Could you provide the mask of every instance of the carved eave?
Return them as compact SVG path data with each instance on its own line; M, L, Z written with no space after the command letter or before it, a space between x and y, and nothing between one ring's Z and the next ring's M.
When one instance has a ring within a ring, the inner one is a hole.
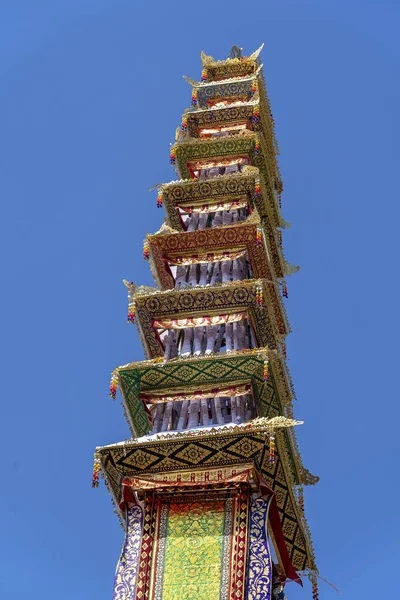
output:
M168 260L172 260L178 256L184 257L193 255L216 254L226 251L244 251L250 262L254 279L261 278L271 280L274 276L270 263L268 250L264 240L257 244L257 232L262 224L255 222L244 221L233 225L208 228L189 232L182 232L170 234L149 234L145 237L150 246L153 259L162 289L174 289L174 280L168 266Z
M202 181L195 179L190 179L172 182L161 186L163 201L171 226L178 231L183 231L183 224L177 209L196 204L204 204L206 198L208 201L223 200L234 200L245 197L251 210L256 210L262 222L262 226L266 237L268 250L274 270L275 277L279 279L285 277L285 262L279 245L277 241L276 230L273 224L273 219L271 215L275 201L267 192L265 187L260 181L259 168L246 166L241 173L223 175ZM255 195L256 183L260 183L260 193ZM280 227L284 227L285 222L280 218Z
M213 81L235 77L244 77L253 74L257 69L259 65L259 55L264 45L263 43L253 54L247 57L233 58L229 58L219 61L215 61L212 56L207 56L203 51L201 54L201 58L203 67L204 77L209 81Z
M244 313L246 319L250 322L259 347L267 346L273 349L279 348L289 328L287 323L284 334L279 330L282 325L281 314L274 305L275 285L267 280L246 280L239 283L235 282L228 284L209 286L188 287L177 290L154 292L152 294L134 295L134 301L137 325L146 354L148 358L162 357L164 349L157 331L154 326L155 321L170 319L183 319L200 318L230 314ZM257 305L257 290L260 286L263 291L263 306Z
M219 386L247 384L251 383L258 416L272 418L280 415L293 419L293 406L286 379L280 365L280 358L276 353L267 349L255 349L243 351L177 358L159 362L145 361L134 363L117 368L114 372L118 380L118 384L133 435L138 437L149 434L151 427L151 419L141 395L161 392L165 395L173 395L192 388L196 389ZM300 476L297 468L298 458L294 450L293 457L294 480L300 482ZM267 359L269 366L269 381L264 381L264 364Z
M268 435L250 424L246 428L238 426L230 428L226 427L184 434L171 434L161 435L156 439L143 438L97 449L107 486L114 496L117 506L121 500L122 482L125 477L147 477L164 476L177 470L182 474L202 471L216 468L223 469L237 466L250 465L257 469L275 494L286 546L293 564L298 571L314 567L314 556L308 528L302 508L297 500L297 485L293 482L291 460L287 453L285 432L279 429L275 431L276 443L276 459L274 463L268 462Z
M259 227L256 223L248 223L244 222L233 226L220 227L181 233L148 235L146 239L149 244L152 260L152 266L156 273L157 279L163 289L174 289L175 282L168 264L168 258L172 259L177 256L190 256L191 254L221 252L231 250L245 250L250 263L254 279L264 279L268 284L268 299L271 303L277 324L277 328L280 335L286 335L290 330L284 305L280 294L279 285L274 279L274 273L271 267L268 250L264 238L258 246L256 240Z
M272 176L270 168L269 152L263 132L253 132L246 130L240 134L214 139L186 138L176 142L172 148L176 156L177 166L182 179L193 179L193 171L210 164L223 164L237 160L248 160L249 164L259 168L261 184L270 209L269 217L274 228L281 227L283 222L278 202L278 196L277 183Z

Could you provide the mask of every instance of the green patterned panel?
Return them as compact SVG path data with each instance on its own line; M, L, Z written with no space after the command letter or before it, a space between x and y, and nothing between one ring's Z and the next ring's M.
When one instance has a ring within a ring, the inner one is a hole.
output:
M244 381L249 381L253 384L254 398L259 416L270 418L284 413L283 404L277 391L271 364L268 382L264 382L263 375L264 359L255 355L250 356L226 356L222 358L170 361L160 364L142 365L126 367L118 371L121 390L135 433L138 437L148 434L152 427L142 401L139 397L139 392L160 391L171 390L193 386L229 384L233 382Z
M224 501L202 502L194 501L187 505L170 502L167 520L163 579L161 600L175 600L179 598L183 600L220 600L221 579L225 505Z
M137 371L126 372L128 371L120 370L119 375L120 387L127 409L129 413L131 422L136 436L140 437L149 433L151 429L151 424L150 419L141 400L139 399L138 394L140 390L140 373Z

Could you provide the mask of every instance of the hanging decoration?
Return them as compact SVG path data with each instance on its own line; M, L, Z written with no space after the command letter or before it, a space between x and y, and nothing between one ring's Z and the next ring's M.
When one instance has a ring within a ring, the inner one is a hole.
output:
M97 488L99 485L99 477L101 469L101 465L99 455L97 452L94 455L94 461L92 479L92 488Z
M274 433L270 433L269 438L269 463L275 463L276 459L275 454L275 438L273 434Z
M262 234L261 229L257 228L256 237L256 247L260 247L262 243Z
M312 586L312 596L313 600L319 600L318 581L317 577L315 573L309 573L308 576Z
M131 285L128 289L128 312L127 319L128 323L134 323L135 319L135 298L133 292L134 286L132 282Z
M260 183L258 179L255 181L255 185L254 196L255 198L259 198L260 194Z
M209 315L198 317L194 317L175 319L165 318L153 320L152 324L154 328L169 329L180 329L198 327L204 327L236 322L244 320L247 315L243 312L239 312L237 313L215 315Z
M283 231L279 230L277 232L277 238L279 247L283 248L282 247L282 232Z
M176 163L176 151L174 146L171 146L170 153L170 161L171 165L175 165Z
M115 400L118 386L118 375L116 370L114 370L111 375L111 378L109 390L109 394L111 399Z
M158 188L157 201L157 208L161 208L163 205L163 192L161 187Z
M286 360L287 357L286 341L282 341L281 347L282 351L282 354Z
M261 285L258 285L256 288L256 302L257 306L262 307L263 305L263 289Z
M208 78L207 69L203 67L201 75L201 81L203 82L207 82L208 80Z
M188 129L188 121L187 114L184 114L182 117L181 127L182 131L186 133Z
M264 360L263 371L263 378L264 382L267 382L269 378L269 363L268 359L266 359Z
M287 299L288 297L288 290L285 282L284 284L283 282L282 287L282 296Z
M214 212L224 210L234 210L242 208L247 207L247 200L233 200L231 201L225 201L211 202L200 205L195 205L191 206L185 205L180 205L179 207L183 212L188 213L195 213L197 214Z
M256 105L253 110L253 114L251 118L252 123L254 124L258 124L260 119L260 112L259 107L260 106Z
M280 192L278 195L279 208L282 208L282 197Z
M255 78L254 78L252 82L251 92L254 94L257 90L257 82Z
M162 255L162 259L166 260L171 265L192 265L197 264L212 263L221 261L234 260L242 257L246 254L246 250L239 250L237 251L210 252L208 253L199 253L191 255L181 256L174 256Z
M195 107L196 107L198 102L197 97L197 88L193 87L192 90L192 95L191 104Z
M128 314L127 319L128 323L134 323L135 321L135 306L134 301L130 301L128 307Z
M150 256L150 246L148 240L146 239L143 244L143 257L145 260L149 260Z
M258 137L255 142L254 152L254 156L257 156L259 154L260 144Z
M153 393L153 394L140 393L139 397L144 401L151 404L156 404L189 400L196 400L200 399L213 398L217 396L222 396L237 397L247 395L251 390L251 384L242 384L244 385L226 386L222 386L211 389L207 391L196 390L191 392L185 392L169 395Z

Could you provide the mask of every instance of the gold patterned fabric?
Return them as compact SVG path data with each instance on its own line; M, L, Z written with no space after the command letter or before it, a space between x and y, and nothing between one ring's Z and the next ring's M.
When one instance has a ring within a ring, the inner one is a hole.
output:
M179 329L218 325L223 324L237 322L242 320L247 316L242 312L238 312L240 313L225 314L213 316L207 316L176 319L157 319L153 320L153 327L165 329Z
M214 202L210 201L210 202L202 204L198 206L195 205L191 206L186 205L182 206L182 211L186 213L195 213L199 214L204 213L209 213L228 210L234 210L246 207L248 202L245 200L234 200L229 202L222 202L224 201Z
M222 557L224 537L225 502L216 500L208 502L198 502L194 497L192 501L185 504L171 501L161 514L161 527L164 527L165 541L163 577L160 600L216 600L220 600L220 584L222 572ZM160 551L157 560L160 569L161 558Z
M163 259L167 261L171 265L187 265L198 264L211 263L219 261L231 261L240 258L244 256L246 252L245 250L240 250L238 251L230 251L206 253L199 253L187 256L178 256L172 257L167 255L163 255Z
M233 386L219 386L207 391L197 391L190 393L183 393L171 395L155 394L140 394L140 398L146 402L152 404L181 401L186 400L195 400L205 398L212 398L216 396L223 396L236 397L248 394L251 390L251 385L247 384L243 385Z

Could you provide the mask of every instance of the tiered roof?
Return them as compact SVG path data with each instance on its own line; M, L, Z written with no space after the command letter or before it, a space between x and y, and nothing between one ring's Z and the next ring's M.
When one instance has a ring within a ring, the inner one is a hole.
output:
M157 288L138 286L127 282L129 301L129 321L136 321L147 359L120 367L113 372L111 394L114 398L118 385L122 394L124 411L133 437L127 441L96 449L108 487L119 504L123 478L152 474L153 478L172 471L199 471L247 462L255 467L275 493L286 545L293 565L298 571L315 570L314 554L303 508L303 487L318 481L303 466L295 439L293 415L294 390L286 362L285 338L290 330L281 296L287 296L285 277L298 270L284 259L282 247L282 229L288 225L281 215L282 182L277 161L278 148L275 137L273 120L259 56L261 48L249 57L216 61L202 52L203 74L200 83L186 78L192 88L192 106L184 112L181 127L171 148L171 163L176 165L179 180L158 186L158 202L166 208L168 220L157 233L146 235L144 256L149 259ZM242 424L152 434L152 404L194 397L242 393L244 388L253 397L257 418ZM251 325L255 348L164 359L164 344L160 332L213 324L236 322L244 319ZM230 282L175 288L174 268L183 265L209 263L246 256L250 266L251 278ZM211 213L239 208L247 210L247 219L217 227L187 231L184 218L196 212ZM266 448L272 431L276 436L276 459L271 461ZM211 168L228 171L203 180L200 173ZM228 172L236 165L240 165L240 171Z

